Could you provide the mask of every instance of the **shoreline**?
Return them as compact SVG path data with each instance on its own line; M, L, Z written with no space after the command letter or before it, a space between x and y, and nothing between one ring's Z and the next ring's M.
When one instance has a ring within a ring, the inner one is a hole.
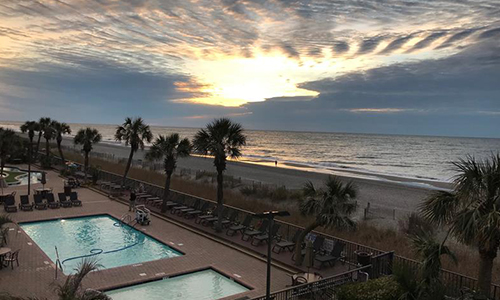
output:
M278 167L274 167L274 162L264 161L231 161L227 162L226 175L251 181L285 186L289 189L300 189L307 181L311 181L317 187L321 186L329 175L336 175L344 182L352 181L358 188L358 209L354 218L361 220L364 216L365 207L370 207L370 222L387 226L397 226L397 221L410 213L417 211L420 203L432 193L438 190L450 189L452 185L448 183L388 176L376 175L350 172L346 174L333 174L328 170L317 170L307 166L283 164L278 163ZM178 160L177 167L186 169L215 172L212 159L207 157L191 156ZM118 145L112 145L104 143L95 144L93 151L113 155L115 159L126 159L129 154L130 148ZM76 149L80 149L73 146L71 138L65 138L62 145ZM134 156L135 160L144 159L145 150L139 150Z

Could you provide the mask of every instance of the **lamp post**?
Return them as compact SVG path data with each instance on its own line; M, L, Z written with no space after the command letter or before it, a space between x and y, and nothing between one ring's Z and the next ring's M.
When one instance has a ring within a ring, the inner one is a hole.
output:
M32 152L32 148L33 146L31 142L30 143L29 147L28 162L28 196L30 195L31 181L31 166Z
M270 300L271 271L271 245L273 238L272 234L272 229L274 225L274 217L277 216L285 217L291 214L287 211L268 211L263 213L255 214L254 217L262 219L268 219L269 221L268 239L267 269L266 293L266 300Z

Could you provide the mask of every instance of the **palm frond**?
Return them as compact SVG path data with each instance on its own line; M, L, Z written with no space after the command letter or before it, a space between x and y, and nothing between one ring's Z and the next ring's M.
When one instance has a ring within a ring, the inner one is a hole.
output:
M419 208L420 211L423 217L429 221L435 224L442 225L451 222L455 216L457 211L460 206L460 202L456 195L452 193L444 191L438 191L427 198Z

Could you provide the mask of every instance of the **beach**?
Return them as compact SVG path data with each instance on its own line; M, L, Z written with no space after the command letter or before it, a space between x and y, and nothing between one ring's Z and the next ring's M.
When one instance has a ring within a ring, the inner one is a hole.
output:
M358 195L357 199L359 206L356 215L356 219L362 219L365 213L365 209L370 202L369 218L372 223L386 225L397 225L397 221L412 212L417 210L420 203L430 194L439 189L452 189L451 183L385 175L376 175L352 171L345 171L340 175L336 172L322 171L297 164L290 164L278 163L276 167L274 161L256 160L245 160L243 161L228 161L226 175L257 183L270 184L278 186L284 186L289 189L299 189L308 181L314 182L315 186L320 186L333 172L345 182L353 181L358 188ZM190 156L190 157L178 159L177 167L197 171L215 172L213 165L213 160L209 157ZM99 143L93 149L93 153L106 153L112 155L117 159L126 159L129 154L130 148L106 143ZM139 150L134 156L134 160L142 160L146 150ZM62 141L64 146L74 148L71 138L66 138Z

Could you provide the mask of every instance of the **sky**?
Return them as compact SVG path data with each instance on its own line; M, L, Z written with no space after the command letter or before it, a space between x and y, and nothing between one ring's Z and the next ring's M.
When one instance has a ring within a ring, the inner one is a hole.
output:
M21 121L48 116L64 122L118 124L126 117L143 117L149 124L185 127L201 127L215 118L225 116L251 129L492 137L500 137L500 0L385 0L300 0L1 0L0 5L0 120Z

